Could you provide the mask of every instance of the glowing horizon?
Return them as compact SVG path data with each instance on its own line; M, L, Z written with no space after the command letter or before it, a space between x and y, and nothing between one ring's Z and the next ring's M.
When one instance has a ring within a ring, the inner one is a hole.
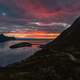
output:
M53 39L57 37L60 33L54 33L42 32L25 32L27 33L23 32L8 32L10 33L5 33L5 35L12 37L12 36L18 38L30 38L43 39Z

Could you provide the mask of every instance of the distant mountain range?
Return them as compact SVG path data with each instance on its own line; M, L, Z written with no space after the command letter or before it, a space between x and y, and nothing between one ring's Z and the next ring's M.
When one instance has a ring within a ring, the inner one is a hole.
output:
M11 40L15 40L17 38L13 37L9 37L4 35L5 34L0 34L0 42L3 42Z
M0 79L4 80L8 79L9 80L80 80L80 52L80 36L79 38L80 30L80 16L72 25L72 26L67 29L60 34L55 40L51 42L46 45L45 46L43 49L35 53L35 54L28 58L18 63L17 63L10 65L3 69L0 70L3 72L0 72L1 76L0 75Z

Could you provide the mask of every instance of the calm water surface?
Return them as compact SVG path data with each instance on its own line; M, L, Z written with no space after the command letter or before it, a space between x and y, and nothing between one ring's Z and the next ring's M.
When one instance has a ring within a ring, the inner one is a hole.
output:
M40 50L39 45L45 44L49 42L48 40L28 40L24 41L11 41L3 43L0 43L0 66L6 66L6 65L14 63L22 60L26 58L31 56L32 55L37 51ZM24 47L15 49L11 49L8 47L14 44L19 42L28 42L33 44L32 47Z

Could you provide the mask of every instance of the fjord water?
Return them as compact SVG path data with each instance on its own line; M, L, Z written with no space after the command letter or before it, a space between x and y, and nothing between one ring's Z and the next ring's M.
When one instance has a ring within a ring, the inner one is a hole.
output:
M46 44L49 40L28 40L24 41L23 40L19 41L12 41L1 43L0 44L0 66L5 66L9 64L11 64L17 62L18 62L25 59L26 58L30 57L32 55L37 51L40 50L39 46L42 45ZM14 44L19 43L20 42L28 42L33 44L32 47L25 47L13 49L10 49L9 47Z

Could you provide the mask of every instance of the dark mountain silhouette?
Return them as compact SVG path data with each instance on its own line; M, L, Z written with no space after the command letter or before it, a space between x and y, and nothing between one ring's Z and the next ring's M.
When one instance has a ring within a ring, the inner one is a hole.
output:
M19 63L17 63L10 65L5 68L1 70L0 75L1 75L0 78L2 80L7 80L5 79L10 80L80 80L80 49L79 45L80 47L80 39L79 35L80 31L80 16L72 25L71 27L70 27L66 30L61 33L62 34L58 36L55 40L51 42L46 45L45 46L43 49L35 53L35 54L28 58L24 60ZM79 49L77 49L75 48L79 48Z
M3 35L5 34L0 34L0 42L3 42L11 40L15 40L15 38L14 37L10 37Z
M53 41L47 44L45 47L50 47L50 48L54 46L55 47L59 47L57 48L62 47L73 46L80 47L80 35L79 37L80 31L80 17L76 20L75 20L73 24L67 29L62 32L61 35L60 35Z

